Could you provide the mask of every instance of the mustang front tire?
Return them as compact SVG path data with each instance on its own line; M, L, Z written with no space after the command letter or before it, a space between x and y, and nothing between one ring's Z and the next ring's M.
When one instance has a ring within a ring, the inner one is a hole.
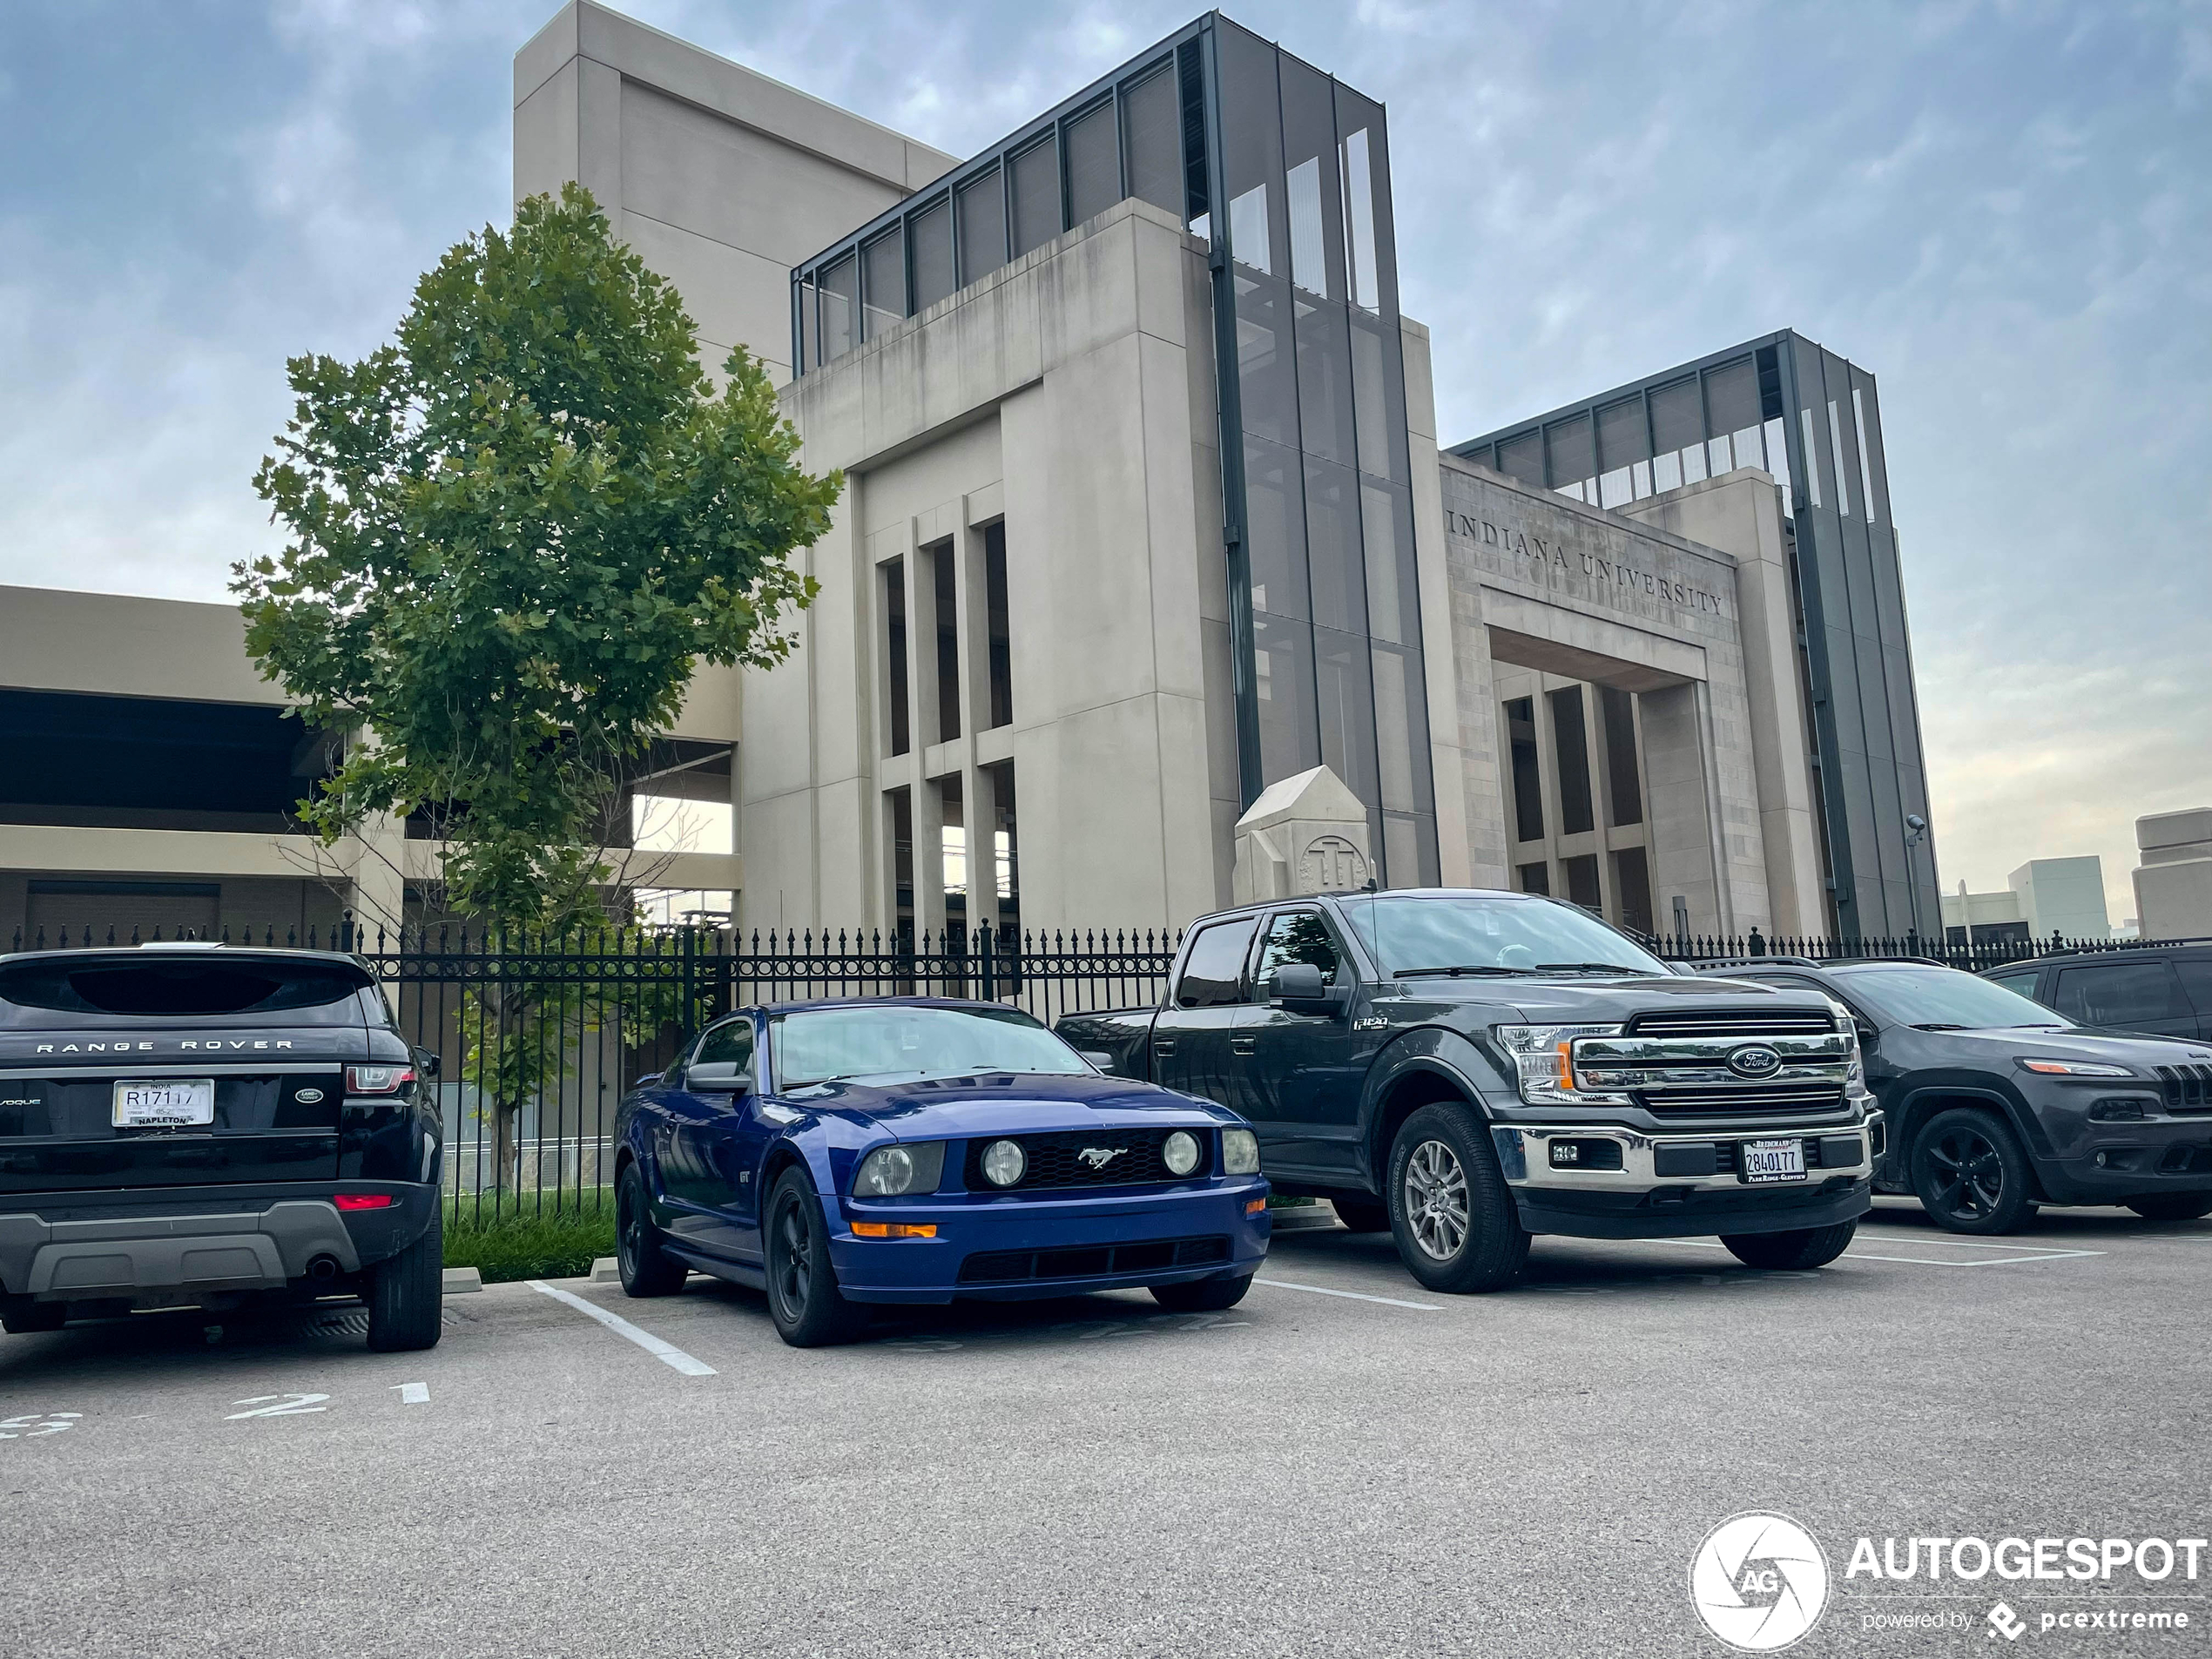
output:
M668 1257L661 1248L659 1231L653 1224L641 1168L635 1162L625 1166L617 1188L617 1264L619 1277L625 1294L635 1298L667 1296L682 1289L689 1274L685 1264Z
M767 1302L777 1332L788 1345L803 1347L833 1345L852 1339L867 1325L867 1310L844 1298L836 1280L821 1202L806 1172L795 1167L786 1170L772 1187L765 1231Z
M1252 1276L1249 1274L1239 1277L1214 1278L1184 1283L1149 1286L1150 1293L1162 1306L1174 1312L1204 1312L1226 1310L1240 1302L1251 1286Z
M1425 1106L1409 1116L1393 1145L1387 1188L1393 1235L1399 1255L1415 1278L1428 1289L1448 1293L1485 1292L1504 1288L1519 1277L1526 1263L1530 1237L1520 1224L1513 1194L1499 1167L1487 1130L1473 1109L1456 1101Z
M368 1297L368 1345L372 1351L387 1352L423 1350L435 1346L442 1335L442 1198L433 1209L431 1223L417 1241L371 1270Z
M1856 1234L1856 1219L1824 1227L1759 1234L1722 1236L1722 1244L1741 1261L1750 1267L1777 1270L1807 1270L1826 1265L1842 1255Z

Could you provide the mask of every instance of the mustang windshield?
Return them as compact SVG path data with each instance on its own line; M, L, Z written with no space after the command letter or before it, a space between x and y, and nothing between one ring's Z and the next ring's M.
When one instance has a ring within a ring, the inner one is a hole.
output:
M2065 1029L2074 1022L2045 1006L1986 980L1950 968L1918 964L1844 966L1832 970L1849 989L1884 1017L1899 1024L1980 1029L2038 1027Z
M1032 1018L1014 1009L996 1010L891 1005L808 1010L779 1016L772 1022L775 1082L780 1090L838 1080L967 1076L996 1072L1080 1076L1092 1069L1067 1044Z
M1428 969L1507 974L1537 971L1665 974L1665 965L1625 935L1575 907L1534 896L1399 897L1385 895L1343 900L1344 912L1386 976L1411 977Z

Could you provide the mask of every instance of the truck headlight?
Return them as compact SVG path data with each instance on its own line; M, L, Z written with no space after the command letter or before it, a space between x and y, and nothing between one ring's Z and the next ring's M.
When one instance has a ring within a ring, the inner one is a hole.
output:
M1258 1173L1261 1165L1256 1134L1249 1129L1232 1128L1223 1130L1224 1173L1233 1175L1250 1175Z
M895 1143L874 1149L865 1156L856 1171L852 1191L856 1197L889 1197L935 1190L941 1179L945 1143Z
M1525 1103L1546 1105L1619 1104L1628 1097L1619 1093L1592 1093L1578 1089L1574 1075L1572 1043L1577 1038L1612 1038L1622 1035L1620 1025L1574 1025L1545 1027L1501 1026L1494 1028L1496 1040L1516 1062L1520 1096Z

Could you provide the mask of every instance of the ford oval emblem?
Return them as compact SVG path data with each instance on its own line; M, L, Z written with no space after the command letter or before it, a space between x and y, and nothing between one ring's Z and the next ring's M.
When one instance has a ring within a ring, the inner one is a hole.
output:
M1750 1079L1765 1078L1772 1076L1782 1068L1782 1055L1772 1047L1763 1044L1747 1044L1733 1050L1727 1057L1728 1067L1738 1076Z
M323 1093L320 1089L314 1088L304 1088L296 1091L294 1098L300 1103L308 1104L317 1103L324 1098Z

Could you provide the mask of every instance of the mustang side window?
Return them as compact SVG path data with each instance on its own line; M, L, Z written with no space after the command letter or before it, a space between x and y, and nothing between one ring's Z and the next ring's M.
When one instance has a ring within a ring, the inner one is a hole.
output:
M1326 984L1339 983L1341 955L1331 931L1318 912L1301 911L1278 914L1272 921L1263 946L1255 982L1264 992L1275 972L1285 965L1296 963L1310 964L1321 969Z
M752 1067L754 1046L753 1023L748 1016L713 1028L703 1036L691 1064L733 1063L744 1069Z
M1177 989L1176 1006L1186 1008L1231 1005L1244 1001L1241 971L1257 926L1257 919L1244 918L1202 929L1191 944Z

